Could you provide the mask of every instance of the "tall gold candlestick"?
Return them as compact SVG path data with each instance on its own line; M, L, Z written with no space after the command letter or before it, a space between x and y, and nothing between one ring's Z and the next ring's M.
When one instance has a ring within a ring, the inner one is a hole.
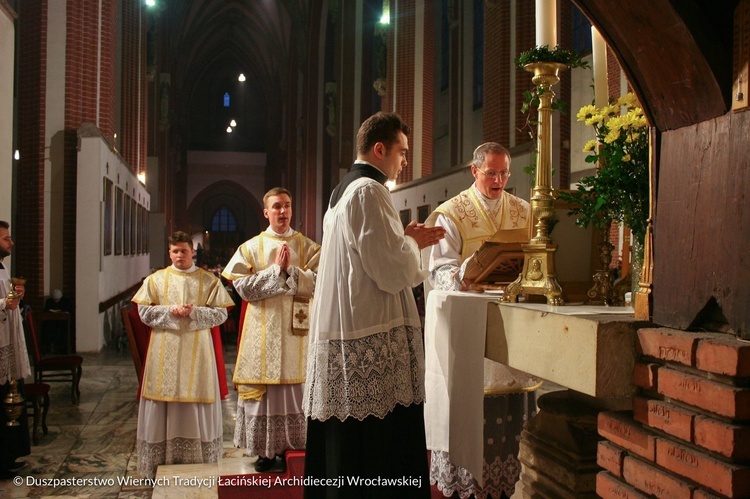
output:
M524 69L534 74L532 81L537 87L540 103L538 109L538 151L535 182L531 199L532 212L537 221L534 236L528 244L523 246L524 256L524 263L522 271L518 278L505 289L504 301L516 301L518 294L544 295L549 305L563 305L562 289L557 280L554 259L554 255L557 248L549 235L549 225L554 216L554 201L552 183L552 101L555 94L550 88L560 81L559 73L568 67L564 64L552 62L538 62L525 65Z

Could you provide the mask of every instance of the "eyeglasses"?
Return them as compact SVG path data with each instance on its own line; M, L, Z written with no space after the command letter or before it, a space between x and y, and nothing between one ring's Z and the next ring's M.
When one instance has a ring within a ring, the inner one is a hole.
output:
M486 171L479 168L475 168L479 171L488 177L494 179L498 178L505 179L509 178L511 175L510 171L506 170L504 171L500 171L488 170Z

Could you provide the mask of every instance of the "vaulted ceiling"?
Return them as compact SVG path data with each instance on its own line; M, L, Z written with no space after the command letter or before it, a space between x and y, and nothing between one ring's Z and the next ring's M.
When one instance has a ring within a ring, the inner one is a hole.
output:
M304 53L303 41L307 38L308 0L208 0L176 1L158 0L167 3L157 11L160 62L159 72L169 73L171 82L172 110L176 114L174 123L188 140L188 149L263 151L268 143L281 135L281 117L277 115L288 95L291 81L296 78L300 60ZM238 122L232 134L225 132L231 118ZM230 96L230 109L222 107L224 93ZM237 81L241 72L248 78L244 83Z

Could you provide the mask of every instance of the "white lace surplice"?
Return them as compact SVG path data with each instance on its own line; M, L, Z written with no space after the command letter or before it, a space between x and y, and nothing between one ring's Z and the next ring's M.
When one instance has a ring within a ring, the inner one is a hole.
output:
M138 459L138 470L147 477L154 478L158 465L216 462L221 455L223 436L222 415L217 372L210 328L223 323L227 316L226 307L233 303L220 281L212 274L194 267L185 272L170 266L149 276L134 297L141 318L145 324L153 328L140 402L136 443ZM172 306L191 302L194 307L189 317L179 318L170 313Z
M360 420L372 415L382 419L398 404L405 406L424 402L424 359L420 320L411 288L421 283L428 273L421 270L418 246L412 238L406 236L388 190L381 184L369 178L360 178L348 185L340 201L325 214L323 248L311 321L307 377L304 405L306 416L321 421L334 417L342 421L350 417Z

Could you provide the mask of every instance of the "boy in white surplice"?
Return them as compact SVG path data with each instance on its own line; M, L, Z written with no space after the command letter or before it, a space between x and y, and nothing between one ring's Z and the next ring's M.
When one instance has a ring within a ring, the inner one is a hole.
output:
M248 449L248 453L259 457L254 466L258 472L271 470L276 463L279 470L285 466L283 459L277 460L288 449L303 449L306 443L306 426L302 406L303 387L305 382L309 320L309 302L313 292L320 253L320 245L291 228L292 210L291 192L277 186L264 195L264 216L270 221L267 230L241 245L225 268L223 276L231 281L244 302L236 365L233 379L238 391L238 406L234 438L235 446Z
M169 238L169 254L172 265L147 277L133 299L138 306L139 315L143 323L153 328L144 369L137 432L138 470L148 477L154 478L159 464L182 464L216 462L220 456L223 446L221 399L213 344L210 331L212 327L223 323L227 317L227 308L235 304L217 277L193 264L194 250L190 234L178 231Z

